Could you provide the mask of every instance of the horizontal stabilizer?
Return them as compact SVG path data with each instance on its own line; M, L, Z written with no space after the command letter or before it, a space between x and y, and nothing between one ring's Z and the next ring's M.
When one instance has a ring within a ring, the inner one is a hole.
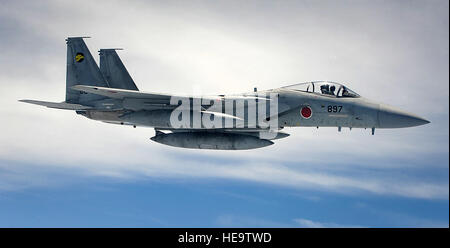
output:
M18 101L22 102L39 105L44 106L50 108L60 109L71 110L85 110L93 108L91 107L78 104L74 104L63 102L59 103L42 101L32 100L20 100Z

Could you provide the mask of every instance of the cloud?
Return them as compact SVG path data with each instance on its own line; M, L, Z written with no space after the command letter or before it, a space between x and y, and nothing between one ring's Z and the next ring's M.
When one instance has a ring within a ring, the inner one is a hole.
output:
M326 223L322 222L314 221L307 219L297 218L299 219L294 219L294 222L300 226L298 227L307 228L361 228L362 226L349 225L345 225L333 223Z
M235 227L233 228L240 227L254 227L258 228L265 227L276 227L283 228L291 226L289 224L281 223L274 221L259 218L255 218L246 216L239 216L232 214L224 214L219 216L218 216L216 220L214 221L214 225L216 225L220 227Z
M368 204L361 202L355 204L355 208L362 209L365 211L367 215L373 215L376 219L380 220L383 225L378 227L392 227L407 228L411 227L418 228L448 228L449 226L448 220L443 220L435 219L428 217L427 218L414 216L407 214L403 211L402 212L392 211L391 208L385 209L379 207L375 207L370 204Z
M232 214L224 214L219 216L218 216L214 223L221 227L255 227L259 228L262 227L293 228L349 228L362 228L362 226L356 225L350 225L340 224L325 222L320 222L302 218L297 218L292 221L294 223L282 223L265 219L245 216L239 216Z

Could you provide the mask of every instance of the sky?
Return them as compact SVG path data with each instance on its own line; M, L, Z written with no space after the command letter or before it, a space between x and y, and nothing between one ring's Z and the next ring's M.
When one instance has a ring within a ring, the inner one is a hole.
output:
M187 1L64 1L18 1L0 0L0 131L0 227L449 227L449 1ZM70 36L92 36L86 42L97 61L99 48L125 48L118 53L140 90L176 94L226 94L252 91L254 87L269 89L296 83L321 80L340 82L364 97L400 108L430 120L430 124L406 129L377 129L374 137L365 129L307 128L285 128L290 137L276 141L275 145L255 150L233 151L193 150L165 146L151 141L154 129L123 127L89 120L70 111L56 110L18 102L19 98L59 102L64 100L66 56L65 38Z

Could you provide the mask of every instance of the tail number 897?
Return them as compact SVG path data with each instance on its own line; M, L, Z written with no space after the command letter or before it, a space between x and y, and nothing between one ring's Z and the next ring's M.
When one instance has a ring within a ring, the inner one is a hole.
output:
M342 106L334 105L330 105L327 107L327 111L329 112L333 112L335 113L337 112L341 112L342 108Z

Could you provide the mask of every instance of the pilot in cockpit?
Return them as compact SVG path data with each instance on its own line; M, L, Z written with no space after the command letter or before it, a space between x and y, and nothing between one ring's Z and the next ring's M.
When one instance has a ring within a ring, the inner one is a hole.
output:
M335 95L335 88L336 88L333 84L330 88L330 93L329 91L330 95Z
M342 96L345 97L351 97L352 96L348 91L344 85L343 87Z
M325 84L326 85L321 85L320 87L322 95L323 94L328 94L329 90L329 85Z
M324 94L331 95L335 95L334 90L335 92L335 87L333 84L330 88L330 85L326 84L325 85L321 85L320 90L321 88L321 93Z

